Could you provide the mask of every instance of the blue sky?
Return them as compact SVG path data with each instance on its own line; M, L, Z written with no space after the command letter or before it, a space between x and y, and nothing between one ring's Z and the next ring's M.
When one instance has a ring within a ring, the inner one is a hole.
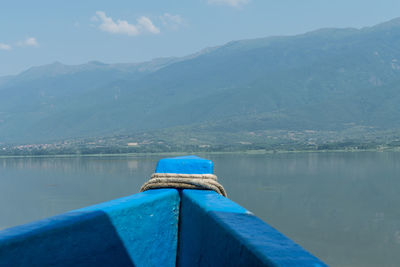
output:
M162 1L158 0L137 1L133 0L87 0L83 1L39 0L4 0L0 5L0 76L18 73L32 66L47 64L57 61L67 64L79 64L94 60L110 63L123 62L140 62L159 57L187 55L207 47L218 45L234 40L280 35L292 35L326 27L358 27L371 26L400 16L400 1L396 0L221 0Z

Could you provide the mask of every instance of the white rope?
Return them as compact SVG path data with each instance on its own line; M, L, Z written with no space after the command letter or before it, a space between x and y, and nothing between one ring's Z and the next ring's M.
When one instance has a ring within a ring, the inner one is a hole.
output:
M140 192L146 191L152 189L168 188L187 189L211 190L216 192L226 197L227 197L226 191L222 185L217 182L217 176L210 174L186 174L164 173L154 173L149 181L148 181L141 187Z

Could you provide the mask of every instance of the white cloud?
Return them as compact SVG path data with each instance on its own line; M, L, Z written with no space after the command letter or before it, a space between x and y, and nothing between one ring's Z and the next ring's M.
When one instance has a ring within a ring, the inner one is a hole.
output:
M138 24L138 28L139 28L143 31L147 31L151 33L156 34L160 33L160 30L156 27L154 25L150 19L144 16L142 16L137 20Z
M38 42L37 42L36 38L32 37L28 37L26 40L17 42L17 45L22 47L31 46L35 47L39 46Z
M117 20L117 22L114 22L112 18L106 16L105 12L101 11L97 11L96 14L98 17L102 22L99 27L102 31L118 34L137 35L139 34L139 31L136 26L128 23L127 21L123 20Z
M10 45L2 43L0 43L0 50L11 50L12 48Z
M234 7L239 7L248 3L249 3L250 0L208 0L209 5L210 4L214 4L227 5Z
M99 29L106 32L117 34L123 34L127 35L134 36L147 32L151 33L156 34L160 33L160 31L152 22L148 17L143 16L137 19L137 25L130 24L125 20L119 20L119 18L116 22L110 17L106 16L105 12L101 11L97 11L96 16L91 18L91 21L97 21L93 18L99 19L101 22Z
M168 13L164 13L160 18L163 25L167 27L175 30L179 28L178 27L184 23L184 22L183 18L179 15L173 15Z
M26 45L29 46L38 46L38 42L37 42L36 38L30 37L31 38L27 38L25 42Z

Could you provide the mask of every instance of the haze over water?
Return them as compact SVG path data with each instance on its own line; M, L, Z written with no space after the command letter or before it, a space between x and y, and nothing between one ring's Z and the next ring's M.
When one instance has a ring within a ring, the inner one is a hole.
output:
M400 261L400 212L399 208L400 200L400 153L388 152L359 152L357 153L304 153L282 154L217 154L200 156L213 160L215 165L215 172L226 189L230 198L240 204L332 266L397 266ZM55 215L69 210L136 193L154 170L157 162L163 156L127 157L115 157L28 158L0 158L0 229Z

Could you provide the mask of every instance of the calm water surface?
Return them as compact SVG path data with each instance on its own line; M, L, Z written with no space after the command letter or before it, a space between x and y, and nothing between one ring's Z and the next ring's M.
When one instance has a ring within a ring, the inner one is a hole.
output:
M400 153L359 152L361 153L310 153L255 155L244 154L228 155L200 155L214 161L215 171L231 198L294 240L332 266L400 266ZM149 178L161 156L149 157L83 157L61 158L0 158L0 229L32 221L74 209L138 192L141 185Z

